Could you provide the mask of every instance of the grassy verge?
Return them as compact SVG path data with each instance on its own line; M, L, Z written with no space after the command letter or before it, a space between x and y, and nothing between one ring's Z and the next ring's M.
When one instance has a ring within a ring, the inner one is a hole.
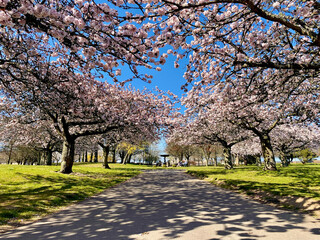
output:
M59 166L30 166L8 165L0 165L0 230L5 230L10 228L41 217L59 210L63 207L85 199L117 184L127 180L138 174L143 167L132 165L123 166L118 164L113 166L111 163L112 170L103 169L100 162L99 164L75 164L73 169L74 173L67 175L57 173Z
M276 203L287 196L293 196L295 200L299 197L305 199L312 199L315 201L320 201L320 165L311 165L293 164L286 168L281 168L277 171L264 171L260 168L255 166L237 167L232 170L226 170L221 167L198 167L190 168L187 172L192 175L206 180L214 184L225 188L239 191L252 196L260 194L262 198L268 202L274 201ZM282 205L288 208L295 208L294 202L289 204L286 202Z

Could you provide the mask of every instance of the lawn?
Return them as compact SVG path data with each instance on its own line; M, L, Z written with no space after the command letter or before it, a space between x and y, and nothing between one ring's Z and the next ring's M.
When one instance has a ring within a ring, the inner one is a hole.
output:
M187 172L192 175L196 176L211 182L211 183L230 189L235 189L248 194L253 194L255 190L261 190L275 195L286 196L295 196L307 198L312 198L316 200L320 200L320 165L312 165L292 164L291 166L284 168L278 167L278 171L263 171L261 167L251 166L237 167L232 170L226 170L222 167L196 167L190 168Z
M32 166L10 165L0 165L0 230L8 229L12 226L18 225L27 221L33 220L53 212L57 211L63 207L85 199L115 185L127 180L139 174L141 169L145 169L149 167L142 167L138 165L130 165L110 164L111 170L103 169L101 163L97 164L84 164L74 165L73 169L74 173L67 175L56 172L61 168L58 166Z

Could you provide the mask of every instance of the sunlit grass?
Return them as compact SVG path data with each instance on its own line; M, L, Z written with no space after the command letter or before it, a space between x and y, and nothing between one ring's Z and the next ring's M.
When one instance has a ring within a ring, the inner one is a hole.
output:
M28 220L32 220L44 215L54 212L72 203L83 200L119 183L123 182L140 173L140 169L148 168L131 165L111 164L112 170L104 169L100 163L97 164L75 164L73 168L74 173L67 175L56 172L61 168L58 166L32 166L10 165L0 165L0 225L15 225Z
M252 190L260 190L282 196L296 196L316 199L320 201L320 165L311 165L293 164L286 168L279 167L277 171L263 171L262 168L253 166L243 167L237 167L232 170L226 170L221 167L198 167L189 169L188 173L196 176L226 188L235 189L245 192L251 193Z

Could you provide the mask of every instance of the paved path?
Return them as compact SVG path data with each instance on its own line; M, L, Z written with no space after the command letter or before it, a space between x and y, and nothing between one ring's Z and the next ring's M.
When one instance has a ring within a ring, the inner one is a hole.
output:
M237 194L217 188L206 182L195 179L180 171L165 171L149 171L127 182L89 199L33 224L21 227L13 231L0 235L0 239L19 239L26 240L57 239L61 240L68 239L80 240L85 239L107 239L111 240L128 239L147 239L154 240L159 239L214 240L237 239L247 240L251 239L294 240L320 240L320 222L310 217L275 209L246 199Z

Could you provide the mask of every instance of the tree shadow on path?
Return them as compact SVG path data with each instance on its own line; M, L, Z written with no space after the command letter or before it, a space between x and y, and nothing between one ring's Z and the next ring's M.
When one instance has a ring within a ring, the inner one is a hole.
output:
M27 225L1 235L0 239L78 239L108 239L112 240L125 239L209 239L241 239L245 240L254 239L320 239L320 224L314 219L308 216L284 211L249 200L235 193L218 188L200 180L195 179L180 171L148 171L139 176L114 188L110 189L99 195L72 206L67 209L33 224Z

